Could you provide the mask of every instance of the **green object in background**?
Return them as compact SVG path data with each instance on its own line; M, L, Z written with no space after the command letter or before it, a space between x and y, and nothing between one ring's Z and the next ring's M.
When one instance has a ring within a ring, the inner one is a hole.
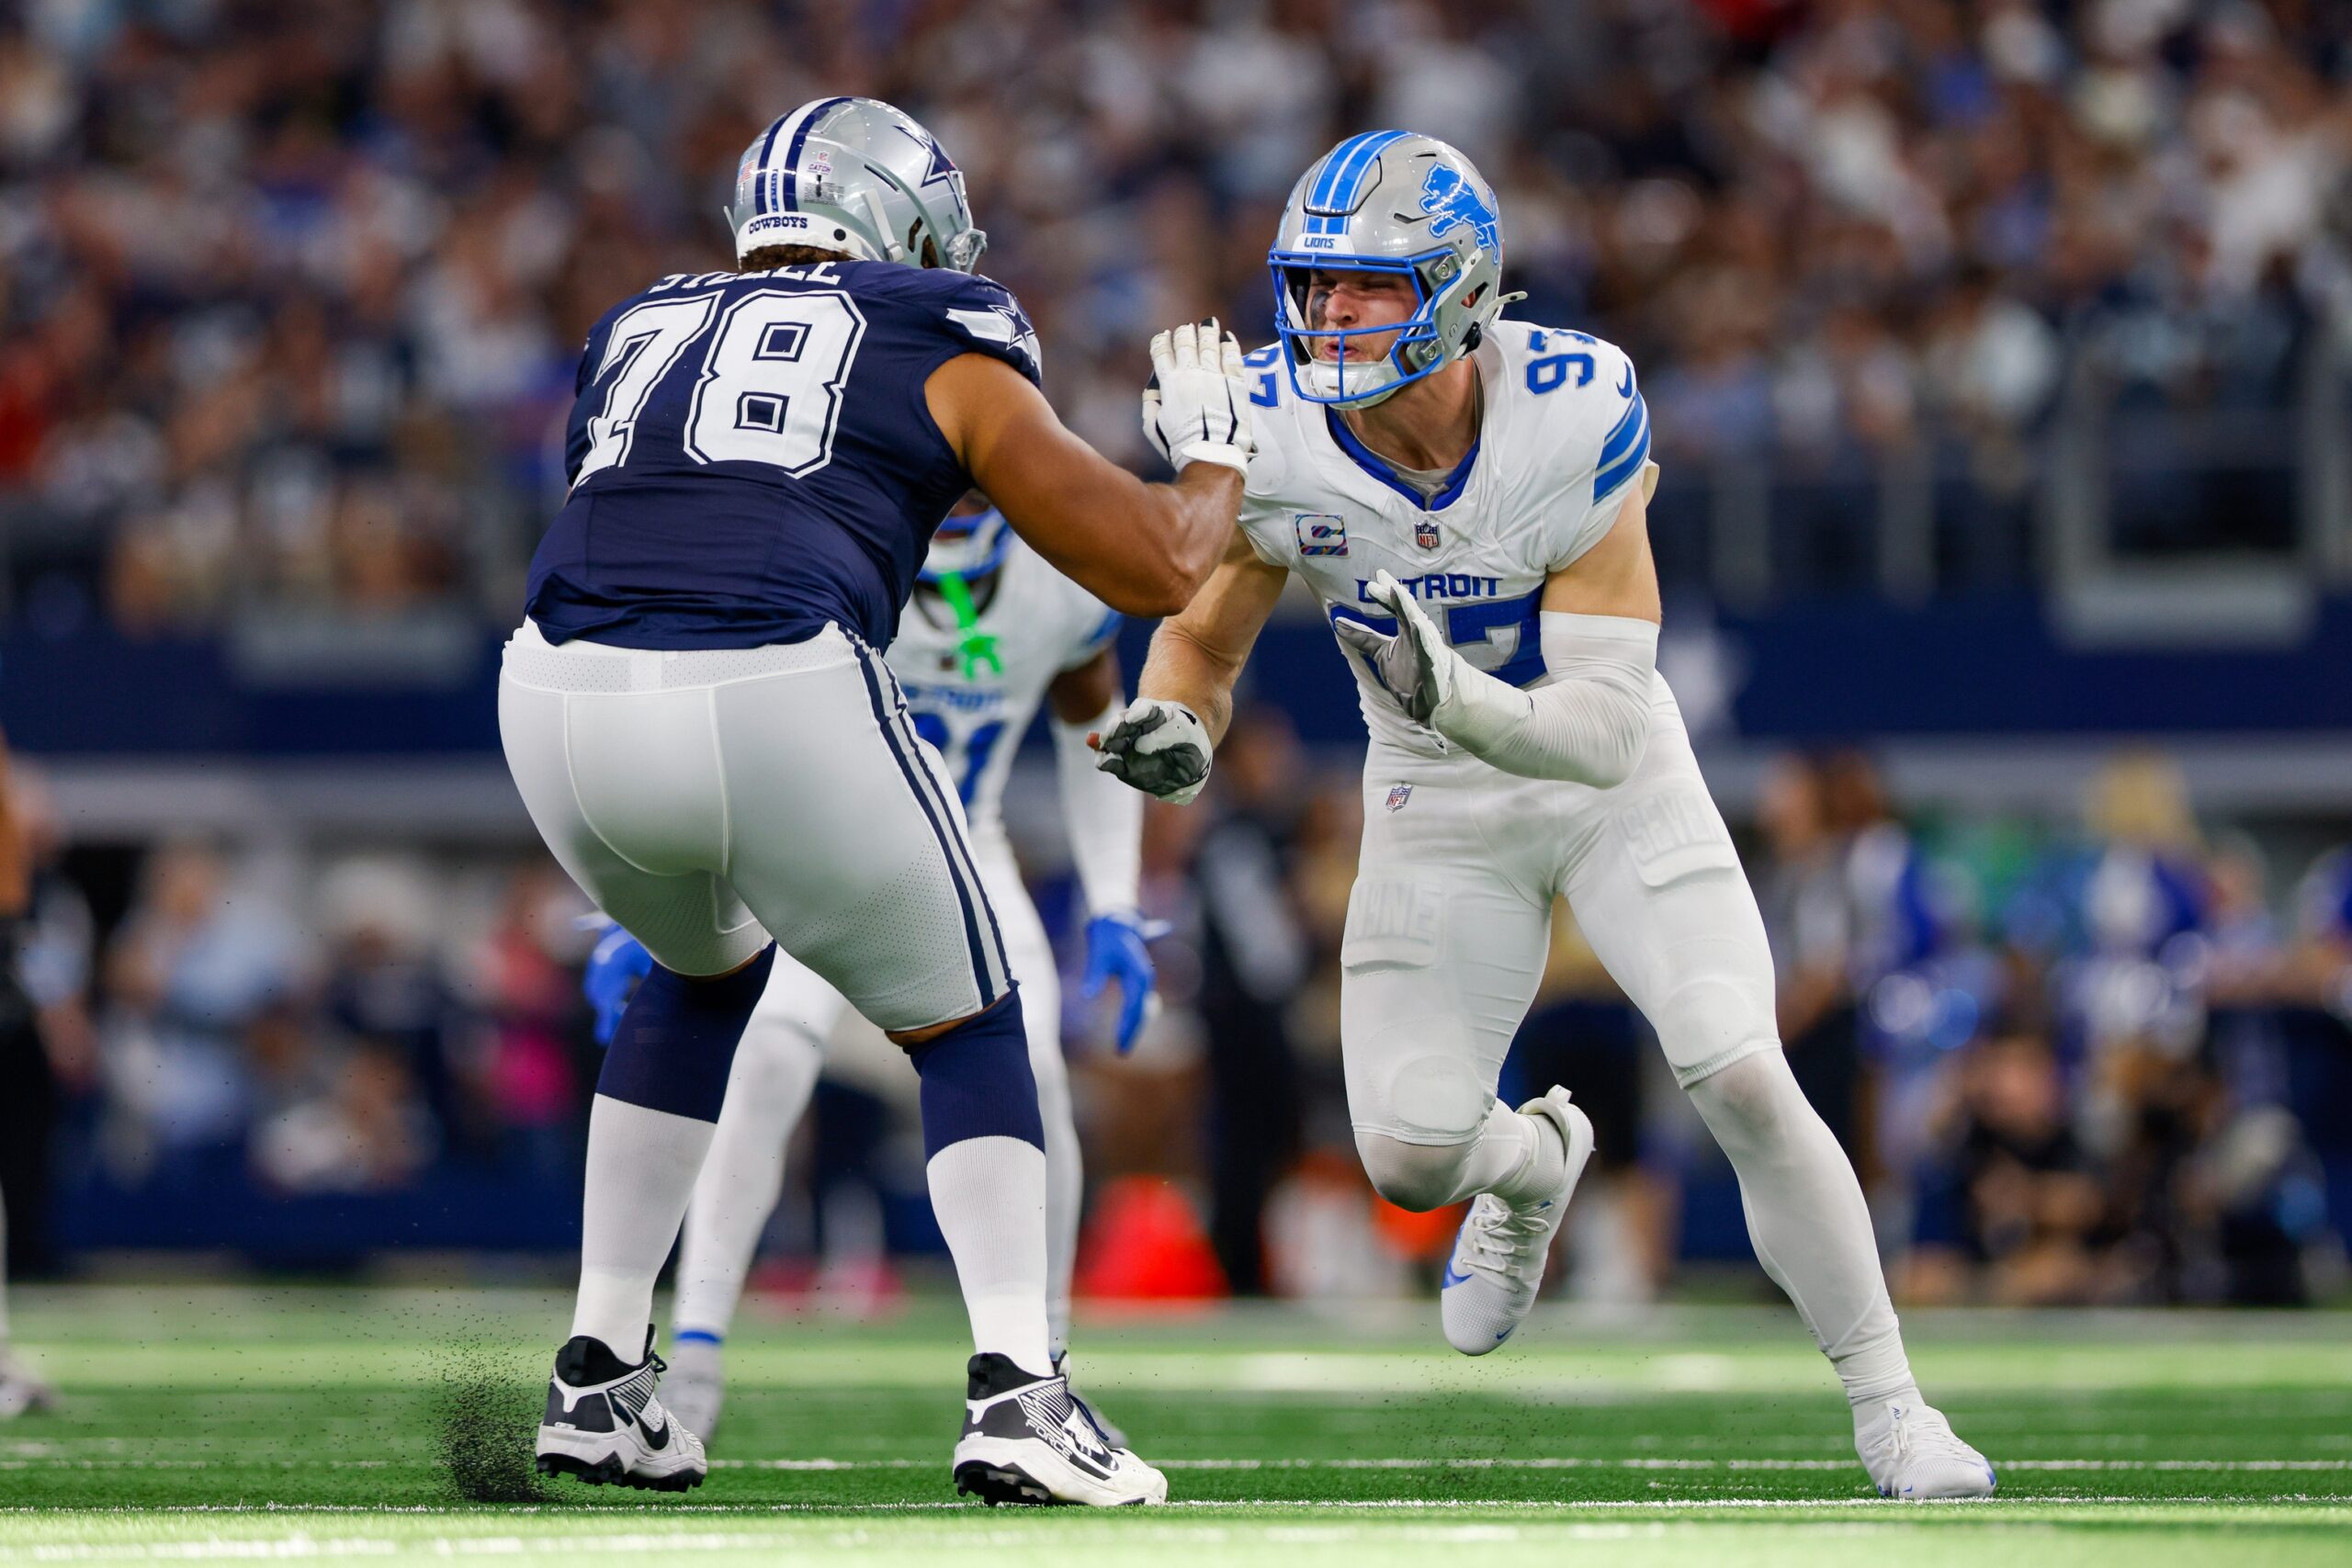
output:
M968 585L961 573L945 573L937 580L938 589L957 620L966 679L976 679L983 663L993 672L1001 675L1002 666L998 649L998 639L992 635L977 631L978 613Z

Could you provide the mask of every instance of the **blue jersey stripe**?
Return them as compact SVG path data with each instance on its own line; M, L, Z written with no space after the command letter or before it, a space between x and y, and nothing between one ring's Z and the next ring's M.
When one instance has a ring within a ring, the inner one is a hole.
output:
M1594 497L1597 502L1611 494L1630 478L1638 473L1650 450L1650 429L1645 414L1635 438L1628 449L1612 461L1603 465L1595 477Z
M1629 403L1620 420L1604 439L1598 460L1598 466L1607 468L1635 440L1646 424L1645 402L1637 392Z
M788 211L797 210L797 174L798 162L812 129L832 107L852 101L846 96L820 100L808 107L793 133L783 160L783 209Z

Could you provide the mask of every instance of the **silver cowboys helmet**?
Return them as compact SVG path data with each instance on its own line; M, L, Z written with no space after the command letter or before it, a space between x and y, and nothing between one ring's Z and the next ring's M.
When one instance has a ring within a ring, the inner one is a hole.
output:
M1276 290L1276 322L1296 393L1307 401L1362 406L1376 402L1473 350L1507 299L1500 290L1502 240L1498 206L1490 186L1461 152L1430 136L1393 130L1350 136L1307 169L1290 195L1270 260ZM1404 323L1339 330L1321 327L1310 315L1310 276L1317 270L1387 272L1408 276L1418 293L1417 311ZM1394 333L1388 351L1368 359L1353 349L1351 340Z
M887 103L862 97L836 96L812 100L775 121L747 148L739 164L732 203L726 210L740 261L754 250L770 245L805 245L841 253L852 258L975 270L986 243L986 233L974 225L962 175L933 135L921 123Z

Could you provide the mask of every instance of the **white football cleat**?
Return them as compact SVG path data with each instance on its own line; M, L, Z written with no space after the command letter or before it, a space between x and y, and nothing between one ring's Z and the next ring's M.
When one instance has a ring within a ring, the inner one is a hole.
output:
M987 1504L1129 1506L1163 1503L1168 1493L1165 1476L1127 1450L1109 1441L1089 1407L1071 1393L1066 1376L1028 1374L1001 1354L983 1353L967 1362L967 1414L954 1454L953 1472L958 1495L975 1495Z
M1556 1086L1546 1094L1520 1107L1521 1113L1550 1125L1562 1140L1566 1156L1562 1180L1552 1194L1514 1206L1490 1193L1478 1195L1464 1221L1442 1278L1442 1320L1447 1341L1464 1355L1486 1355L1510 1337L1532 1308L1552 1245L1577 1181L1594 1149L1594 1131L1585 1112L1571 1103L1568 1090Z
M57 1405L57 1395L49 1385L32 1373L4 1347L0 1347L0 1420L7 1420L29 1412L53 1411Z
M697 1335L676 1335L661 1386L662 1402L672 1416L707 1444L716 1430L725 1393L721 1345L717 1339Z
M1998 1480L1992 1465L1983 1455L1958 1438L1942 1413L1921 1401L1916 1390L1857 1412L1857 1451L1882 1495L1905 1500L1938 1500L1984 1498L1993 1495Z
M645 1359L633 1367L624 1363L600 1340L577 1336L559 1352L536 1447L536 1468L540 1475L571 1474L589 1483L665 1491L685 1491L706 1480L707 1466L701 1439L665 1410L654 1392L666 1363L651 1353L650 1334Z

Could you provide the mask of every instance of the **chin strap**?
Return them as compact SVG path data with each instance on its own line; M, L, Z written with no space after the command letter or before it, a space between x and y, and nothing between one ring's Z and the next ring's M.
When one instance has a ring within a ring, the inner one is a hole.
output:
M966 679L976 679L983 663L995 674L1002 675L1003 668L996 637L978 630L978 613L969 587L962 573L944 573L936 581L937 588L955 616L960 638L959 646Z

